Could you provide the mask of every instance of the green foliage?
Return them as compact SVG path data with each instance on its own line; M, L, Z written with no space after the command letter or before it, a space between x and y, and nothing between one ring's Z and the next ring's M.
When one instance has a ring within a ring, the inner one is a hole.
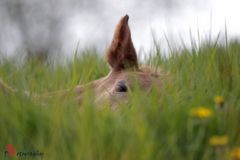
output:
M231 159L231 150L240 145L240 129L239 125L240 119L240 43L233 41L226 45L216 44L203 44L198 48L186 49L173 51L169 57L162 57L159 48L156 49L157 54L153 54L147 62L149 65L163 67L169 74L167 80L163 81L161 91L153 89L151 93L143 93L139 91L133 92L128 103L120 105L116 112L112 112L107 105L99 110L93 103L93 98L90 92L86 93L80 107L74 102L64 101L59 98L52 98L51 102L36 101L20 94L8 95L0 92L0 151L6 150L7 144L13 144L16 151L30 151L37 150L44 153L43 159L148 159L161 159L194 160ZM41 93L75 87L78 83L82 84L106 75L109 70L104 60L96 54L86 50L80 57L75 54L74 60L68 62L64 65L60 64L53 65L40 63L36 60L30 60L20 66L14 61L4 59L0 61L0 77L11 86L22 91L26 90L32 93ZM203 106L212 114L198 117L192 114L192 109ZM227 142L223 144L216 137L218 144L214 144L210 139L217 136L227 136ZM214 96L221 96L224 100L223 104L214 101Z

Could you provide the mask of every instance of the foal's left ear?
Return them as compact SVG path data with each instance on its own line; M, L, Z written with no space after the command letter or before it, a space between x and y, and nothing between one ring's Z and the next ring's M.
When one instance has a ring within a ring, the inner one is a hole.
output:
M128 24L129 16L127 15L123 16L116 27L112 42L110 46L107 51L107 60L112 69L117 71L129 68L138 70L138 65L136 52L132 42L130 30Z

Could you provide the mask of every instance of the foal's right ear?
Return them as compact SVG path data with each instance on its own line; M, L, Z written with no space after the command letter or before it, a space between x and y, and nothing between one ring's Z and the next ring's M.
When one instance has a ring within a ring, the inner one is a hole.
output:
M129 16L127 15L123 16L116 27L112 42L110 46L107 51L107 60L112 69L117 71L129 68L136 69L138 69L138 65L136 52L132 42L130 30L128 24Z

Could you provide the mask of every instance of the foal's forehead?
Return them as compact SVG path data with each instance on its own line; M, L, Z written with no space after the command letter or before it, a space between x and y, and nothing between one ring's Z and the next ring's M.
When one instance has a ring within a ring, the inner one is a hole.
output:
M114 78L116 81L123 80L130 82L135 81L145 81L149 79L155 78L155 76L151 76L153 75L149 72L144 71L140 70L134 71L128 70L124 70L126 71L117 72L113 74L110 75L109 78Z

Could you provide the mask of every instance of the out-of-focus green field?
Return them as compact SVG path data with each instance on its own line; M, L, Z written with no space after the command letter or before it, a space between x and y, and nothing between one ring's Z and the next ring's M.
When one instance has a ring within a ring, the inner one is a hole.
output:
M79 105L74 102L64 101L60 98L50 98L50 100L35 100L30 97L26 97L20 94L8 95L0 91L0 159L4 159L4 151L8 144L12 144L16 152L25 151L44 152L43 156L27 157L27 159L49 159L54 160L83 159L94 159L111 160L115 159L144 160L196 160L200 159L209 160L224 160L240 158L240 42L234 41L223 45L211 43L202 44L199 48L186 49L173 51L168 58L162 57L158 47L153 51L152 55L146 63L152 66L160 66L170 73L168 78L163 83L163 87L160 93L155 90L148 94L140 92L133 93L130 97L130 101L126 104L121 105L117 111L113 112L106 106L96 110L93 101L92 94L86 94L81 106L85 109L80 111ZM0 77L11 86L21 91L27 90L31 93L40 93L74 87L78 84L82 84L106 75L109 71L108 67L103 58L99 55L86 52L65 65L42 63L36 60L30 60L21 65L16 64L15 60L0 59ZM17 155L14 159L20 159Z

